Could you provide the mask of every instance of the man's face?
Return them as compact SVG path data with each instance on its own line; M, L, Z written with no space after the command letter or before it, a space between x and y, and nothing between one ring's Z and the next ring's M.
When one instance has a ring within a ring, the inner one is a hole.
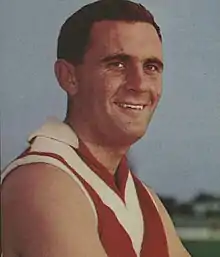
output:
M85 133L87 129L87 134L98 142L116 145L124 145L133 143L144 135L161 95L162 89L162 72L163 68L162 57L162 45L156 31L152 25L142 22L131 23L118 21L102 21L94 24L91 31L90 41L88 49L84 56L83 63L76 67L76 78L78 85L78 91L73 99L76 110L81 110L77 117L78 122L87 126L82 129Z

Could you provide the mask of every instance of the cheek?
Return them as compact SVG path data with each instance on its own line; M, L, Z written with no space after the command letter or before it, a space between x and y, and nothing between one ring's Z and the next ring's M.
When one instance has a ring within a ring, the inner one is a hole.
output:
M162 76L159 81L158 89L158 93L159 99L162 95L163 90L162 83Z
M154 84L155 92L159 98L162 94L162 76L159 76L159 77L155 79Z
M111 110L111 101L112 103L114 97L117 93L119 89L122 82L121 76L117 76L105 71L100 71L96 70L96 71L92 73L88 76L83 78L83 81L81 91L84 97L86 97L88 100L87 106L89 104L95 106L96 109L100 108L104 109L108 112L112 111Z
M92 72L88 74L84 74L84 77L83 77L79 86L79 90L83 95L88 97L88 101L92 102L90 101L94 100L93 101L99 96L99 91L103 90L101 88L102 81L98 75L99 74L93 73Z
M104 110L107 102L110 97L111 93L111 87L108 82L104 77L100 76L93 76L92 80L88 81L89 87L88 85L88 90L87 94L89 99L88 100L95 108L97 112Z
M162 95L162 86L160 86L162 85L158 86L157 92L157 96L158 100L158 102Z
M156 80L152 81L152 95L154 99L154 107L155 109L162 95L162 83L161 79L157 78L159 79L154 79Z
M126 83L126 77L124 75L120 74L116 74L112 75L113 74L107 74L109 75L105 77L105 82L104 82L106 93L107 95L112 96L116 95L119 91L120 89L124 88L124 86Z
M112 97L116 94L122 84L122 80L121 76L115 74L113 75L110 73L106 72L104 73L103 73L100 79L100 91L102 91L103 97L110 99Z

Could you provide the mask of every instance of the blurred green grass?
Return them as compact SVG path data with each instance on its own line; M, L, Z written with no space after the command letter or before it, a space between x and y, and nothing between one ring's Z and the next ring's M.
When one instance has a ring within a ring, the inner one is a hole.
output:
M187 249L190 253L192 257L220 257L220 241L183 241L183 243Z

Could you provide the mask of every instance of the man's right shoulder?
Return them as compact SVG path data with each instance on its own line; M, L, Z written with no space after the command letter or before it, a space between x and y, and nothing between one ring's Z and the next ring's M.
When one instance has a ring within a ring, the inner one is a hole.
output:
M2 186L2 193L6 198L16 196L17 199L19 195L24 197L24 201L28 197L32 197L38 195L39 197L43 194L44 196L56 193L53 197L61 198L67 195L73 199L85 198L84 194L82 190L73 178L59 168L50 164L44 163L30 163L32 164L27 164L17 167L8 174L4 179Z
M87 197L77 183L67 174L58 168L49 164L39 163L34 164L26 164L15 169L6 177L2 185L2 200L3 222L4 227L3 234L4 239L3 246L7 249L12 247L14 252L19 253L19 251L24 249L28 251L30 247L26 248L32 242L31 239L42 243L43 237L46 242L54 239L57 230L57 236L62 240L62 233L66 234L66 237L75 237L80 238L79 234L76 234L75 230L80 231L96 233L96 218ZM40 247L46 248L46 244L39 246L33 246L33 250Z

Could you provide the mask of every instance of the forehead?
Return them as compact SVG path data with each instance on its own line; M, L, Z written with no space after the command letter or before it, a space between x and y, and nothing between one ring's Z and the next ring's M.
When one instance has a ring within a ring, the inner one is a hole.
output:
M143 22L134 22L112 21L101 21L94 24L91 30L90 37L90 46L88 51L90 54L103 56L112 54L117 53L125 53L132 56L142 58L146 58L150 56L155 57L162 59L162 45L158 35L155 29L151 24Z

